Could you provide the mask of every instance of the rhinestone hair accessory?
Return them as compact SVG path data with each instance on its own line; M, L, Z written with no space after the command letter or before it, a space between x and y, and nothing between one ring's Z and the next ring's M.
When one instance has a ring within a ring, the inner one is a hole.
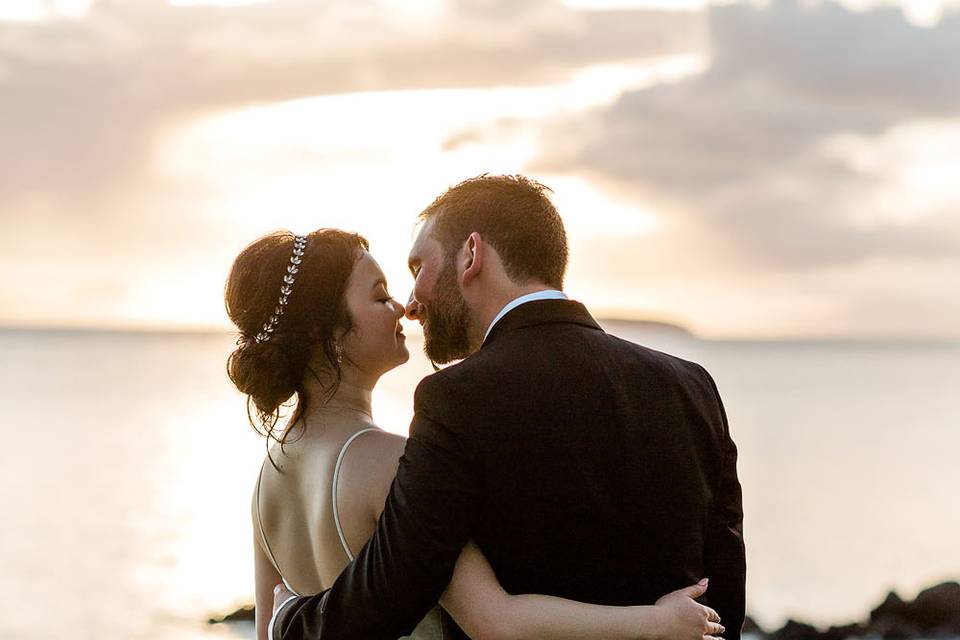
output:
M278 301L273 313L264 324L261 331L255 336L255 343L268 342L277 325L291 294L307 243L306 237L295 236L292 255L286 269L286 273L283 278Z

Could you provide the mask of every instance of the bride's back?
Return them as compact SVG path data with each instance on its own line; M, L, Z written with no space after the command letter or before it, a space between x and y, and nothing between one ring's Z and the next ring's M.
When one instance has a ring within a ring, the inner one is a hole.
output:
M355 417L349 417L329 421L320 429L306 429L301 437L285 445L282 453L277 445L271 454L280 471L265 460L253 497L252 511L255 537L277 570L298 594L313 594L329 588L349 560L340 539L334 517L334 473L339 454L350 437L373 424Z

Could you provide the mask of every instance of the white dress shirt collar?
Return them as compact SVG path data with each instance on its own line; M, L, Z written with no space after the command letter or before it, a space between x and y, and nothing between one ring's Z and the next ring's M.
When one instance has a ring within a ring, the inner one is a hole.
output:
M565 300L569 298L562 291L556 290L544 290L524 295L516 298L503 307L493 320L489 326L484 337L484 342L497 322L501 319L509 312L520 305L537 300L560 299Z

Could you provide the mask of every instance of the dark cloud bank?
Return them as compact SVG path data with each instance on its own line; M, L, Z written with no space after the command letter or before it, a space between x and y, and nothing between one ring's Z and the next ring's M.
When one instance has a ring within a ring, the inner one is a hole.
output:
M823 143L839 134L856 134L870 141L899 124L932 118L960 127L960 13L948 13L934 29L909 25L898 8L882 8L854 13L830 2L810 6L795 0L773 0L767 8L741 5L711 7L709 14L712 63L707 72L680 82L626 93L613 106L593 113L577 123L564 123L564 136L579 129L583 143L545 152L535 167L539 169L589 171L611 178L643 199L683 211L722 242L735 246L740 254L759 267L788 270L857 263L872 258L956 259L960 254L960 202L942 211L931 211L914 224L861 222L875 204L871 199L888 180L882 173L861 171L824 149Z

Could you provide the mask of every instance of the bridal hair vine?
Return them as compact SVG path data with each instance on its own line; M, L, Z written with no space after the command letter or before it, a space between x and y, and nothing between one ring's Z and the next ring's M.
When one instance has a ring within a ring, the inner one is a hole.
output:
M293 251L283 279L277 304L273 313L264 324L261 331L255 336L255 343L260 343L269 341L287 304L305 251L307 241L305 236L294 236Z

